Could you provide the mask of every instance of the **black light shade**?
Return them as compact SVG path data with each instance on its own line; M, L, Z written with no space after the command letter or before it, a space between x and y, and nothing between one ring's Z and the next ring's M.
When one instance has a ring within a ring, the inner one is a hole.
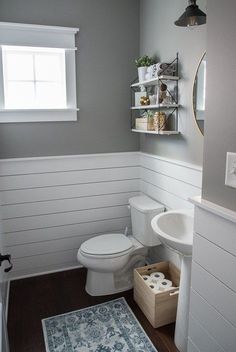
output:
M177 21L175 21L175 25L178 26L185 27L189 27L201 25L206 23L206 17L207 17L205 13L199 9L199 8L196 4L196 0L189 0L189 5L185 10L185 12L181 15Z

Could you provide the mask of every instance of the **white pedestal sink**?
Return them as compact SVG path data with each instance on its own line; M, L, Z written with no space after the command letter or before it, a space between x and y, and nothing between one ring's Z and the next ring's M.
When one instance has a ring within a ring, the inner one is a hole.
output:
M187 352L188 323L189 315L190 282L191 276L192 249L193 239L193 211L185 209L181 210L169 211L158 215L153 218L151 223L154 231L158 236L162 244L175 251L180 255L181 263L181 273L179 295L177 312L175 334L175 343L180 352Z

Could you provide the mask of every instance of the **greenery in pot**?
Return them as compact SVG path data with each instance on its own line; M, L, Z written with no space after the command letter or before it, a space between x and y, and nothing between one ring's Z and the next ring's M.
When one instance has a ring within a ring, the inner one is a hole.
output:
M147 116L148 120L151 120L154 116L154 114L152 110L147 110L144 114L146 118Z
M154 112L152 110L148 110L144 112L142 116L145 118L147 118L147 130L152 131L154 130L153 120L154 116Z
M135 60L135 65L136 63L137 68L142 67L148 67L156 63L155 60L147 55L140 57L139 58Z

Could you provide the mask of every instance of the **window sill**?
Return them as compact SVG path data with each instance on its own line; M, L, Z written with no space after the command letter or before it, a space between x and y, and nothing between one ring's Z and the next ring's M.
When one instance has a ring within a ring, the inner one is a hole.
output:
M77 112L80 110L77 108L67 108L65 109L0 109L0 123L7 123L30 122L40 122L73 121L77 121Z

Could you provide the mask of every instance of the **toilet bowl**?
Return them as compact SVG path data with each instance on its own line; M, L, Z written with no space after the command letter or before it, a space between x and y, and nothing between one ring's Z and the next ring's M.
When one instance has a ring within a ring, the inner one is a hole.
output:
M134 267L145 265L145 258L149 250L131 236L126 236L121 233L112 233L98 236L83 243L78 251L77 258L80 263L88 269L86 286L86 290L90 295L95 296L117 293L132 288L132 272Z
M127 236L121 233L112 233L96 236L84 242L78 251L77 258L80 263L88 269L85 289L91 296L109 295L127 290L133 288L133 270L137 267L144 266L148 251L149 246L159 245L160 243L156 236L153 236L153 232L151 228L151 219L160 212L164 210L163 206L146 196L133 197L129 200L131 211L132 226L133 230L133 235Z

